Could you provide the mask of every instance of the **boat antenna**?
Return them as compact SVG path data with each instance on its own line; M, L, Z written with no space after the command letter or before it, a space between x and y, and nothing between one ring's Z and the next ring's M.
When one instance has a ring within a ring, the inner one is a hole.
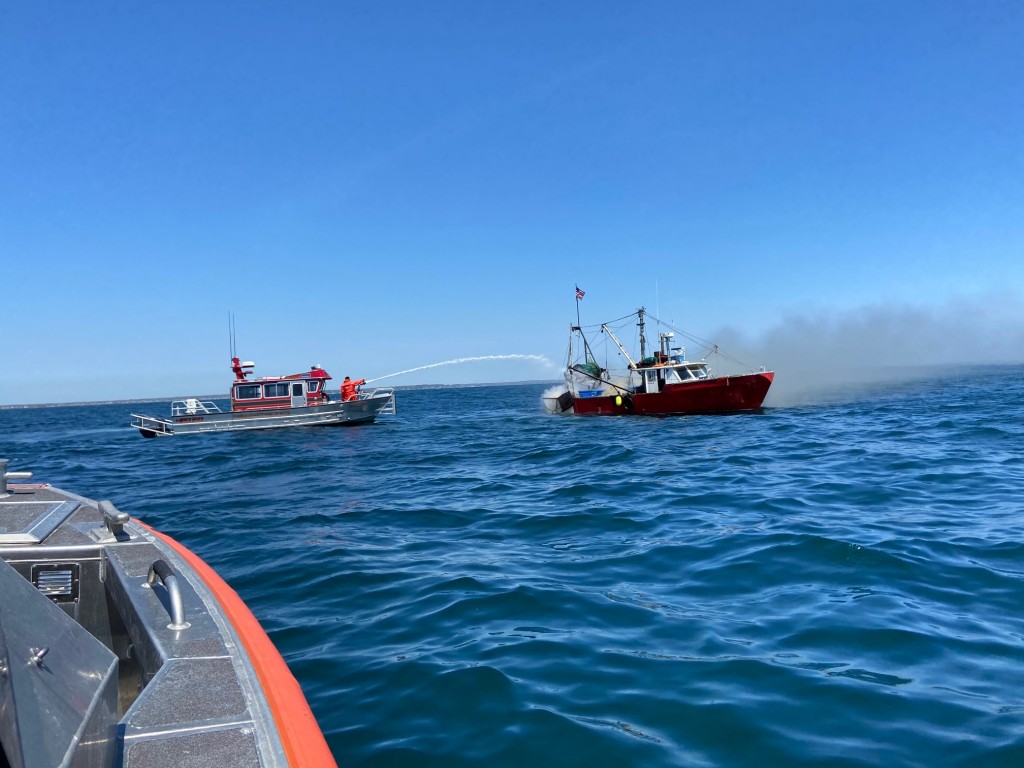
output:
M235 322L233 313L229 311L228 314L229 336L229 352L231 358L236 358Z

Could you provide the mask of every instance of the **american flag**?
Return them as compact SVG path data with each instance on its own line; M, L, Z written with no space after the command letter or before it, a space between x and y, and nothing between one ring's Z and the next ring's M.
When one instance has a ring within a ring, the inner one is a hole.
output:
M576 289L576 300L580 300L584 298L585 294L586 293L577 286Z

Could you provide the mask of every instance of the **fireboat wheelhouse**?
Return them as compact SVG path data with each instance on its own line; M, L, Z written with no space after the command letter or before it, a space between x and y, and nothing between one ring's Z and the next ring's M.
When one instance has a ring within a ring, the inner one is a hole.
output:
M327 384L332 378L324 369L314 365L306 372L283 376L249 378L254 362L241 362L238 357L232 357L232 367L235 377L230 392L230 411L223 411L215 402L192 398L172 402L170 418L133 414L131 425L147 438L204 432L216 432L301 426L347 425L373 422L380 414L395 414L394 389L386 387L358 393L354 399L342 400L341 395L328 395Z

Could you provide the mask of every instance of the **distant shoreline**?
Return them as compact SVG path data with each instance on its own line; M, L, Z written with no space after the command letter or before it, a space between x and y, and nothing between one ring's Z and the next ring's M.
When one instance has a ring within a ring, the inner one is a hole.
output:
M120 399L49 403L0 404L0 410L43 408L74 407L78 406L132 404L159 403L187 399L183 396L137 399ZM525 381L459 384L433 384L394 386L395 391L469 388L536 385L547 384L556 384L559 380L529 380ZM203 400L227 400L229 396L225 393L210 395L188 396Z

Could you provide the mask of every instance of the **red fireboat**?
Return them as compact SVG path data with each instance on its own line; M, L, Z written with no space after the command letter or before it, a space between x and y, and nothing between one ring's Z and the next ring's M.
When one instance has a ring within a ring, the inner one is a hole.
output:
M357 392L355 387L346 395L345 386L337 396L330 396L325 389L331 377L325 370L314 364L309 371L283 376L249 377L255 363L242 361L236 356L231 357L231 367L235 377L230 388L230 411L223 411L216 402L194 398L172 401L170 418L133 414L131 425L147 438L207 432L220 432L302 426L348 425L372 423L380 414L395 414L394 390L386 387Z

